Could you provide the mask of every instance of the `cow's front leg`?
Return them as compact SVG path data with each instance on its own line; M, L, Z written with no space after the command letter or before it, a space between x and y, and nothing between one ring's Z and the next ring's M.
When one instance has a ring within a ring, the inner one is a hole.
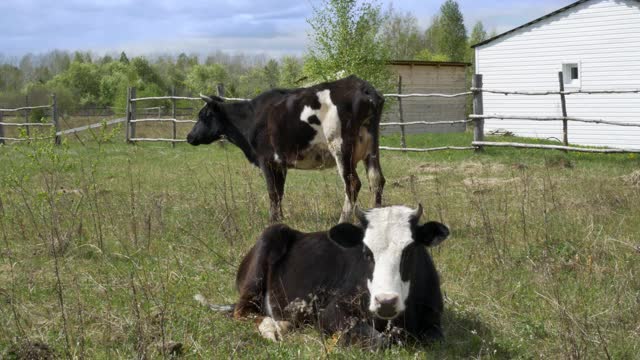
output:
M270 222L273 223L280 221L283 216L281 203L284 195L284 188L287 170L286 167L270 162L260 164L264 175L270 200Z

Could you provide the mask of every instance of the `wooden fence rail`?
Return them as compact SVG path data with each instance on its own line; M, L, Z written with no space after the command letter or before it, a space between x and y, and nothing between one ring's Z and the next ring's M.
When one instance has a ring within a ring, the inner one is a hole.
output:
M481 88L475 86L470 89L474 92L479 91L479 92L488 93L507 95L516 95L535 96L558 95L565 95L588 94L640 94L640 89L622 90L595 90L587 91L583 90L563 91L539 91L535 92L517 91L511 91L491 89Z
M548 149L578 152L599 153L640 153L640 149L628 149L606 148L586 148L566 146L556 145L533 144L505 142L477 142L475 141L471 144L477 147L482 146L507 147L534 149Z
M383 94L384 97L401 98L412 98L410 97L425 98L435 97L444 98L453 98L466 96L474 94L472 92L462 92L464 93L450 94L441 94L437 93L423 94L418 93L406 94L400 94L402 93L394 94Z
M136 98L136 88L129 88L127 96L126 119L126 140L128 143L143 142L171 142L173 148L178 143L187 141L183 139L177 139L177 124L184 123L196 123L196 120L181 120L176 118L177 110L176 101L181 100L202 102L202 97L195 97L175 96L175 88L172 88L170 96L144 97ZM136 119L136 103L143 101L153 101L155 100L167 100L171 101L171 118L162 118L159 116L156 118L150 118ZM171 138L152 138L136 137L136 129L135 127L137 123L154 123L157 122L168 122L172 123L172 134ZM224 88L218 85L218 96L226 101L246 101L250 99L236 98L230 98L224 97Z
M15 112L28 110L43 109L49 108L53 105L42 105L40 106L29 106L17 108L9 109L0 109L0 112L6 113L7 112Z
M164 122L183 123L195 123L198 121L192 120L182 120L171 118L146 118L142 119L130 120L130 123L154 122Z
M599 124L604 124L617 126L636 127L640 127L640 123L621 122L604 120L602 119L590 119L570 117L556 116L529 116L507 115L496 114L486 115L480 115L472 114L468 116L472 119L498 119L502 120L507 119L521 120L540 121L568 121Z
M388 122L380 123L380 127L393 126L399 126L422 125L430 126L437 125L447 125L464 124L469 123L474 121L472 118L467 120L442 121L435 121L431 122L425 121L403 122Z
M49 139L53 138L56 145L60 145L60 138L57 133L59 129L58 118L58 113L56 95L51 94L52 103L47 105L29 106L29 98L26 96L26 106L15 108L0 108L0 144L4 144L8 141L13 141L17 142ZM33 123L28 120L32 110L37 110L39 109L51 109L50 118L51 123ZM54 127L54 136L38 137L31 136L31 127ZM26 138L21 138L9 137L5 136L5 132L4 127L23 127L26 132ZM7 122L3 121L3 113L21 112L24 111L24 122L17 123L15 122Z

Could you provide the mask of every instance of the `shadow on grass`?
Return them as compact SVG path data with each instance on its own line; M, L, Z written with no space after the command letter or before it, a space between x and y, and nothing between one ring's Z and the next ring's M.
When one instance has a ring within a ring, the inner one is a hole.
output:
M438 358L474 358L489 357L495 359L511 359L518 356L510 350L495 342L496 337L491 329L480 320L477 315L467 312L459 312L451 310L445 310L443 317L443 323L445 338L442 343L426 345L425 351L432 354Z

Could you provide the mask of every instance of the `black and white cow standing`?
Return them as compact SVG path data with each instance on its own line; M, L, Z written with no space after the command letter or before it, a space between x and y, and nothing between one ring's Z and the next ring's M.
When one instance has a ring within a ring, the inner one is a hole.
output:
M363 211L355 210L363 227L342 223L325 232L303 233L281 224L267 228L243 260L238 270L236 283L240 296L234 307L234 318L243 318L253 314L258 316L259 330L264 337L279 341L288 329L301 323L312 323L328 334L341 333L346 343L363 343L369 345L380 345L385 329L392 328L412 339L425 341L442 338L441 321L443 302L438 275L432 260L426 249L440 244L449 234L448 227L438 222L419 223L423 208L412 209L401 205Z
M281 203L283 196L287 169L319 169L336 166L345 186L345 201L339 222L348 221L361 186L356 170L357 162L364 161L370 186L375 195L375 206L381 206L383 189L385 181L381 171L379 159L379 122L384 103L384 97L367 82L353 75L340 80L319 84L312 87L288 90L276 89L265 92L250 101L226 103L216 96L201 96L206 104L199 114L197 123L186 138L191 145L209 144L224 136L243 151L248 160L260 168L264 174L270 199L270 220L275 223L282 215Z

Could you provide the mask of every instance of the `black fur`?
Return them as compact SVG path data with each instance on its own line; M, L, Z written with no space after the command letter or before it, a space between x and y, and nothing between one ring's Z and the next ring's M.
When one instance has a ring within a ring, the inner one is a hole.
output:
M369 294L367 288L367 279L371 279L374 265L370 250L362 242L363 230L351 224L339 224L327 232L303 233L281 224L269 227L262 234L255 245L245 257L238 271L236 284L241 296L234 312L234 317L243 317L250 313L271 316L278 320L313 323L328 334L356 329L350 336L361 337L356 333L367 333L373 336L378 336L387 329L388 321L379 319L368 311ZM432 260L423 244L414 242L402 251L401 270L402 280L411 282L409 296L405 304L407 309L391 322L405 340L427 341L442 338L441 321L443 302L438 275ZM310 309L302 316L293 316L290 304L303 299ZM424 229L427 238L433 238L447 227L434 227L435 223L426 223L431 225ZM269 295L272 314L267 314L264 302L265 295ZM435 233L426 233L430 229L435 229ZM376 339L364 339L371 342Z
M199 113L198 120L186 139L192 145L209 144L224 137L241 149L249 161L260 168L264 174L271 203L270 212L271 221L275 222L280 219L282 214L281 203L284 193L287 170L303 159L302 155L308 148L317 131L310 125L320 125L320 119L316 116L310 116L308 123L301 121L300 116L305 106L315 109L321 108L317 93L324 90L330 90L331 100L338 109L341 125L342 147L340 151L342 155L343 180L345 184L345 191L351 204L355 203L361 184L354 166L362 159L367 169L378 175L373 178L375 183L369 183L374 193L376 206L381 206L383 186L385 181L380 168L379 157L378 130L384 99L369 83L354 76L350 76L341 80L298 89L275 89L266 92L249 101L226 103L214 96ZM362 128L370 135L370 141L365 143L359 135ZM321 160L319 167L335 164L333 157L329 157L326 164ZM313 159L317 159L316 155L312 153Z

